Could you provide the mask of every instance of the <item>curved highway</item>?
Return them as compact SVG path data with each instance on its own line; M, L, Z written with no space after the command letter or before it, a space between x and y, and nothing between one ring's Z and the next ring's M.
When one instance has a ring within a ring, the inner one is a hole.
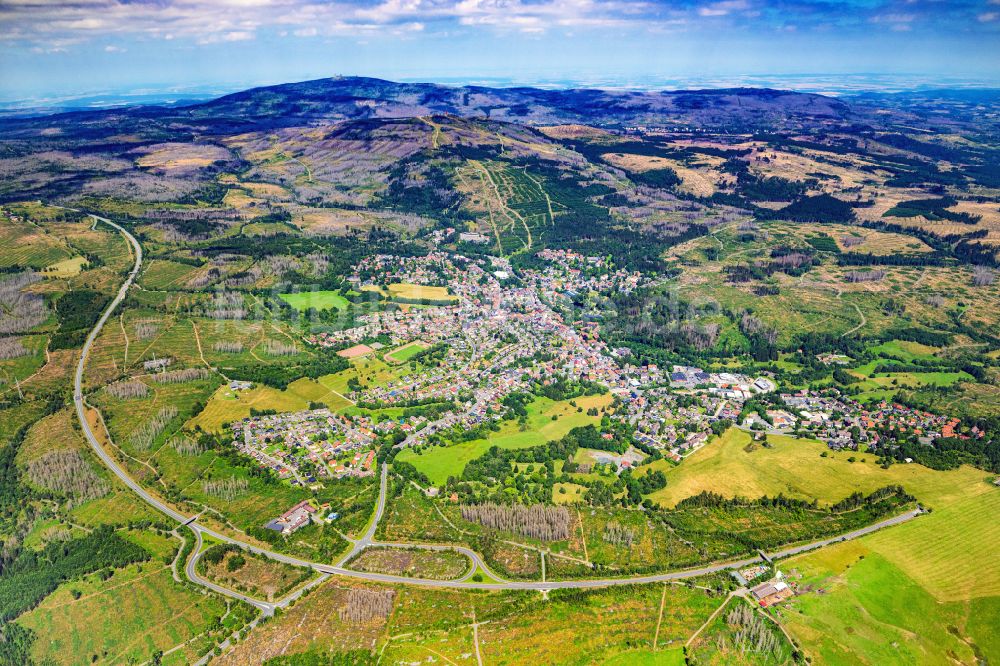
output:
M129 476L99 442L87 419L82 387L84 370L91 347L108 319L127 294L141 268L143 256L142 247L132 234L119 225L103 217L90 216L116 229L129 241L135 252L135 264L119 291L86 338L74 377L74 401L77 415L84 434L95 453L112 472L144 501L155 509L192 530L196 539L196 549L184 568L187 576L195 583L222 594L252 604L268 614L289 603L306 589L320 583L332 574L375 582L437 587L489 589L549 590L563 588L591 588L682 580L745 566L762 560L760 556L677 571L649 575L620 578L551 581L503 581L492 583L470 581L471 573L478 567L486 574L495 578L477 553L465 547L430 544L393 544L376 542L373 538L385 506L387 479L387 467L382 465L379 497L374 518L362 538L354 542L350 551L334 565L305 560L251 545L220 533L196 523L197 516L189 517L183 515L149 492ZM220 541L236 545L248 551L285 563L314 570L322 575L279 602L265 602L217 585L201 578L195 570L204 534ZM396 546L437 550L448 549L464 553L473 563L473 569L458 580L434 580L354 571L343 567L350 559L369 546ZM779 559L864 535L885 527L912 519L923 511L918 509L840 536L786 549L769 555L770 559Z

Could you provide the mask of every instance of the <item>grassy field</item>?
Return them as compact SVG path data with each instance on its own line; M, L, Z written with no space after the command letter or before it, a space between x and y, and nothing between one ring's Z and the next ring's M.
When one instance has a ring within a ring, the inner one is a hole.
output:
M221 430L224 423L236 421L249 417L251 408L260 409L274 409L280 412L292 412L308 409L310 402L321 402L333 410L338 410L351 405L349 401L326 386L321 378L317 380L303 378L291 383L284 391L266 386L259 386L243 391L233 391L226 385L221 386L212 396L202 411L188 423L188 427L201 426L204 430L213 432Z
M668 486L650 496L655 501L669 508L684 498L709 490L730 497L737 496L754 497L783 495L826 503L835 502L856 491L869 492L887 485L900 484L921 501L937 509L960 496L966 486L981 484L987 474L969 467L943 472L916 465L896 464L885 470L875 464L875 456L848 452L832 452L821 442L774 435L767 436L774 448L757 448L748 453L743 448L751 441L748 433L735 429L731 429L674 467L661 461L653 465L664 470L668 478ZM853 463L846 461L852 455L859 460ZM820 457L826 451L829 457Z
M444 484L450 476L460 476L468 462L481 456L492 446L511 449L527 448L560 438L574 428L599 422L599 417L587 416L586 411L592 407L602 408L611 403L610 395L581 397L574 400L578 407L572 407L568 401L555 402L545 398L538 398L528 406L527 428L523 432L515 421L504 422L499 431L484 439L475 440L445 447L434 447L417 454L411 449L404 450L397 456L400 460L412 463L435 484ZM558 416L557 420L552 420L552 416ZM577 411L579 406L583 412Z
M853 385L862 391L851 396L855 399L864 403L876 402L883 400L892 400L893 396L901 389L918 389L922 387L952 386L960 382L968 382L973 381L973 377L965 372L911 372L873 373L874 368L880 361L873 361L849 372L863 380Z
M1000 490L988 482L990 475L967 467L947 472L938 472L914 465L893 465L887 472L856 463L847 468L843 462L816 458L823 466L833 465L830 476L814 479L814 494L837 493L827 479L839 475L844 483L865 491L874 486L878 477L901 484L935 510L917 519L864 537L786 560L781 567L799 587L799 595L775 612L816 664L846 665L990 663L1000 658L996 627L1000 625L1000 560L995 555L995 545L1000 539ZM746 454L736 447L722 451L731 456L781 453L778 447ZM724 488L728 484L733 467L715 470ZM813 466L808 459L800 461L799 470ZM679 472L693 460L681 464Z
M64 278L76 276L88 265L87 258L80 256L75 256L52 264L44 268L42 272L46 277Z
M296 310L304 311L309 309L324 310L341 310L348 307L349 301L337 291L311 291L307 292L283 293L278 296Z
M416 299L427 299L437 301L454 301L459 300L454 296L449 294L446 287L430 286L407 283L394 283L386 286L390 296L395 298Z
M427 344L418 340L403 345L385 354L384 359L388 362L396 364L404 363L412 358L416 355L428 348Z
M895 358L905 361L928 360L935 358L935 353L939 351L939 348L910 341L892 340L871 348L871 352L888 357Z
M1000 562L994 555L999 530L995 516L1000 508L1000 490L984 485L969 488L960 499L916 521L787 561L784 569L792 571L805 590L783 613L785 622L810 655L826 664L928 664L971 663L1000 659L1000 643L995 630L1000 621Z
M932 514L910 524L905 524L866 538L866 544L895 565L940 601L956 601L978 597L1000 596L1000 560L996 556L996 544L1000 542L1000 489L984 482L967 488L966 496L936 507Z
M575 483L556 483L553 487L553 495L552 499L555 504L570 504L582 501L584 492L586 491L586 487Z

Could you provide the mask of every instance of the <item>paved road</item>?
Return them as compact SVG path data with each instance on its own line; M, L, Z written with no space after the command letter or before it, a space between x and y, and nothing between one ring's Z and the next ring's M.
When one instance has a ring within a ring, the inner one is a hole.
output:
M353 541L353 545L349 552L340 559L337 564L340 566L348 562L363 550L372 544L375 532L384 512L387 490L388 468L386 463L382 463L380 475L380 488L374 516L366 531L360 539Z
M918 508L911 511L879 522L839 536L798 546L785 549L768 555L770 559L784 559L802 553L817 549L828 545L861 537L881 529L906 522L924 513L923 508Z
M105 218L92 216L97 220L109 225L124 235L134 249L135 264L119 291L86 339L74 377L74 399L77 415L84 434L95 453L116 476L150 506L192 530L199 545L204 534L277 561L311 569L322 574L342 576L376 582L447 588L547 590L566 588L580 589L681 580L741 567L760 561L760 556L685 570L649 575L621 578L534 582L506 581L491 583L470 581L468 575L458 580L444 581L353 571L342 567L347 558L334 565L309 561L254 546L217 532L196 522L197 517L184 516L150 493L126 473L100 443L86 418L82 386L85 364L94 341L113 312L124 299L142 265L143 252L139 242L124 228ZM916 510L841 536L787 549L770 556L782 558L867 534L914 518L922 512ZM300 595L302 589L280 602L270 603L251 598L201 579L194 570L198 555L197 548L185 571L192 581L229 597L246 601L269 613ZM369 545L385 545L372 540L384 510L387 480L387 467L382 465L379 498L374 519L363 537L357 541L349 556ZM466 554L476 564L488 572L479 555L466 548L425 544L406 544L406 547L420 547L434 549L450 548ZM323 581L318 578L312 585Z
M464 546L447 544L424 544L389 542L376 541L374 537L378 525L384 513L388 483L388 468L384 462L381 467L380 484L380 490L374 517L366 532L360 539L352 540L353 545L350 551L337 562L336 567L343 568L367 547L377 547L415 549L438 551L444 551L448 550L458 552L466 556L470 561L471 566L464 576L455 582L463 582L472 576L478 567L487 574L498 580L504 580L492 572L476 552Z
M262 610L265 616L274 615L275 604L262 601L250 596L242 594L216 584L206 579L200 577L196 570L197 563L202 554L203 539L200 531L195 530L195 548L185 567L185 573L192 582L229 597L238 599L255 606Z

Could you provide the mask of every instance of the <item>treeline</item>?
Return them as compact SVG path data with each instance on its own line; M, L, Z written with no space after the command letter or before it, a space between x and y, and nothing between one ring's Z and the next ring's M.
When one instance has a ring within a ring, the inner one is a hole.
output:
M67 542L51 542L41 551L25 550L0 576L0 623L9 621L33 608L62 582L106 568L116 569L134 563L148 560L150 556L148 552L136 544L122 538L109 526L104 525L94 529L90 534Z
M241 365L226 368L226 375L233 379L253 382L284 390L291 383L303 377L315 379L328 374L334 374L350 367L349 362L345 359L328 352L320 351L319 355L297 365Z
M111 300L111 298L99 292L88 290L78 290L69 292L60 297L56 302L56 311L58 323L58 329L50 338L49 346L51 350L75 348L83 344L88 333L93 327Z
M894 506L902 503L915 502L916 498L907 493L901 485L890 485L877 490L866 496L860 492L855 492L842 500L830 506L829 511L836 512L851 511L863 507L876 507L888 501Z
M840 513L864 507L880 507L891 499L892 508L915 501L900 485L890 485L879 489L867 495L857 492L824 509L820 508L817 500L807 501L780 495L773 497L765 496L753 499L738 497L728 498L711 491L703 491L696 495L688 497L678 502L674 509L679 510L695 508L728 508L757 506L761 507L818 510L834 513Z
M954 197L940 197L942 198L904 201L899 203L884 213L882 217L908 218L922 216L931 221L937 221L946 220L963 224L975 225L982 220L981 216L963 212L954 212L946 209L955 206L958 202Z
M794 201L787 206L778 210L773 210L765 208L754 208L754 216L760 220L786 220L798 222L812 222L849 224L857 218L852 205L829 194L821 194L813 196L804 196Z
M913 502L913 498L896 487L888 487L861 498L849 497L837 508L832 507L821 508L815 503L782 496L755 499L739 498L725 498L715 493L705 492L682 501L672 510L659 510L655 515L678 534L694 542L721 540L736 541L748 552L772 549L788 543L825 538L860 528L898 512ZM744 528L748 521L755 527L748 529Z

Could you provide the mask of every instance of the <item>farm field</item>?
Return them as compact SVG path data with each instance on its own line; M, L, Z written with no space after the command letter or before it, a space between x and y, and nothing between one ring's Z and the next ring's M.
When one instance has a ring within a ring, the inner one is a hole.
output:
M998 532L996 517L1000 504L1000 489L983 484L968 490L965 496L915 521L817 552L785 561L785 570L796 572L798 586L809 589L781 611L783 620L813 658L831 664L942 664L1000 659L1000 645L994 628L1000 623L1000 563L992 555ZM823 587L822 595L811 591Z
M933 507L943 506L961 495L966 487L982 484L988 474L970 467L941 472L919 465L895 464L884 470L875 463L875 456L851 452L833 452L820 442L777 435L767 435L773 448L759 447L748 453L744 450L751 437L743 431L733 428L692 454L675 467L662 463L653 464L666 472L668 482L666 487L650 495L651 499L670 508L681 500L704 491L712 491L728 497L742 496L751 498L782 495L808 500L817 499L821 504L836 502L856 491L867 493L888 485L900 484L921 502ZM858 459L853 463L846 461L851 455ZM820 457L826 451L829 457Z
M394 283L388 285L386 289L391 297L398 298L420 300L425 299L435 301L456 301L458 298L448 293L447 287L420 285L408 283Z
M528 406L527 430L521 431L516 422L505 422L498 431L486 438L442 447L431 447L418 453L411 449L405 449L398 454L397 459L411 463L434 483L440 485L445 483L449 476L460 476L468 462L481 456L493 446L512 449L527 448L560 438L574 428L599 422L599 417L587 416L586 411L592 407L602 408L611 403L610 395L580 397L573 401L584 410L580 412L567 401L555 402L545 398L538 398ZM552 416L557 416L558 420L552 420Z
M278 294L281 299L297 310L304 311L311 309L322 310L341 310L348 307L349 301L337 291L303 291L299 292Z

